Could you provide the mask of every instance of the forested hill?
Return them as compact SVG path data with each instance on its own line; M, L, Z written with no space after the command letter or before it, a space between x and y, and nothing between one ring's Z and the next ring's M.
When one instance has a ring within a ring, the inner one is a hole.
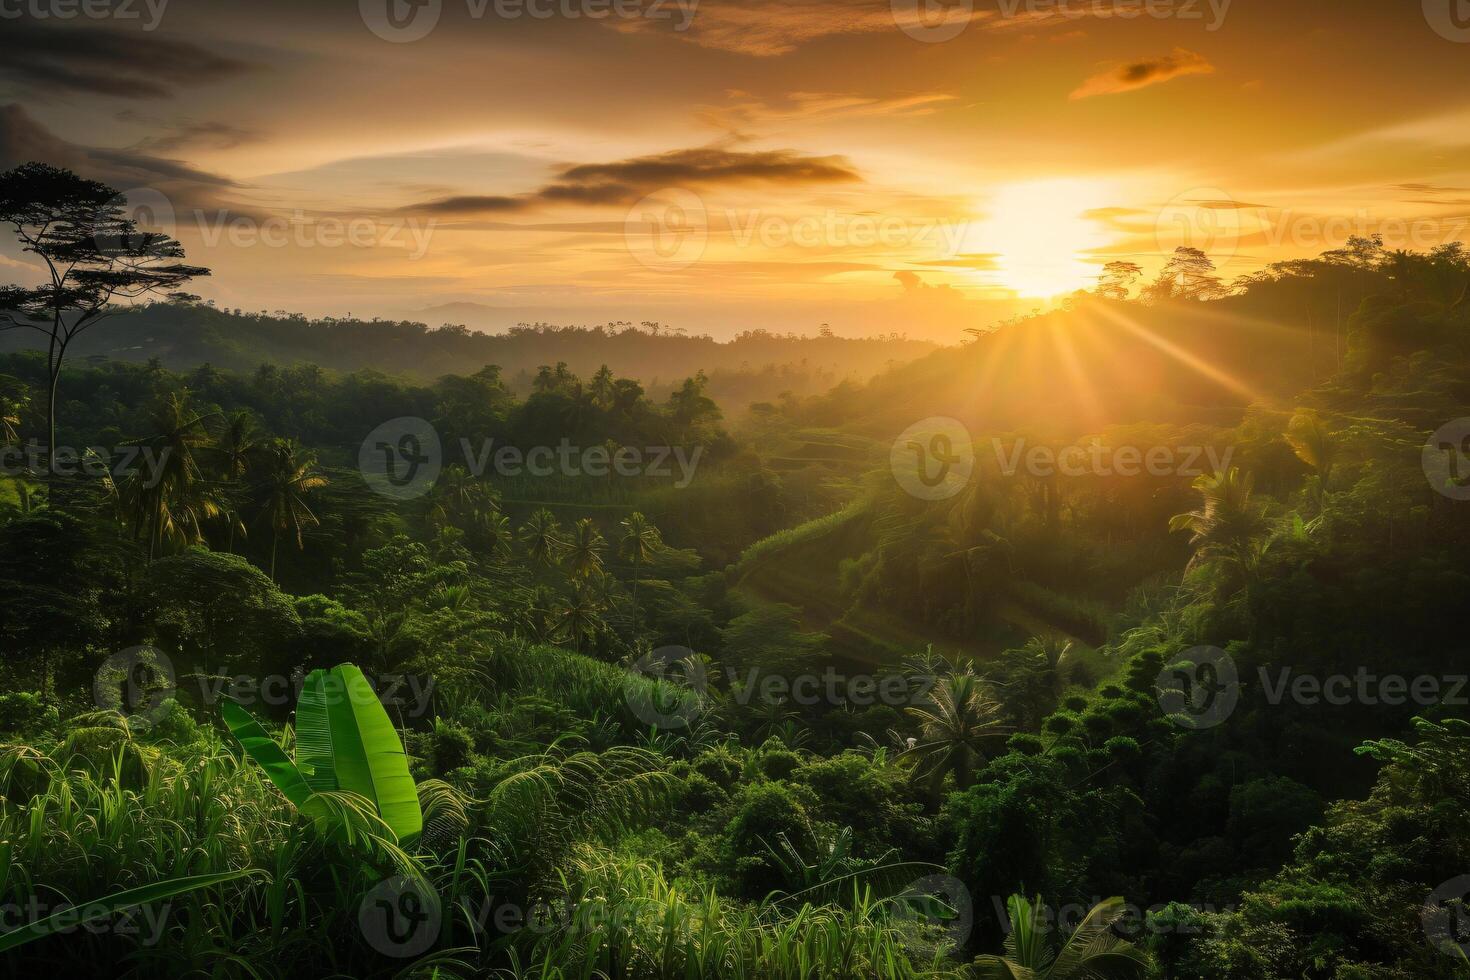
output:
M457 324L431 328L420 322L340 319L310 321L300 315L230 312L193 303L158 303L123 313L79 338L72 356L145 361L156 357L168 369L188 369L207 362L221 369L248 371L265 362L286 365L309 363L342 373L368 368L420 380L432 380L447 374L470 374L487 364L498 364L509 386L525 392L540 367L564 361L573 374L590 378L604 363L618 376L635 378L654 391L673 386L702 370L712 377L712 392L738 399L773 398L782 391L812 395L846 379L867 379L894 362L909 361L934 349L934 344L892 336L875 338L801 337L752 330L725 344L706 336L688 336L653 323L635 327L627 323L588 327L527 326L502 334L477 333ZM37 333L20 330L0 332L0 351L13 351L36 344Z
M862 384L844 385L804 406L806 422L890 436L917 420L933 416L956 417L977 432L1024 429L1069 438L1110 426L1144 421L1233 425L1249 405L1276 405L1341 373L1371 370L1401 348L1423 339L1418 322L1454 306L1464 286L1436 260L1422 257L1397 273L1342 262L1314 261L1277 268L1234 295L1212 301L1178 300L1146 304L1080 296L1065 309L1010 322L960 347L940 349ZM1415 304L1401 296L1412 285Z

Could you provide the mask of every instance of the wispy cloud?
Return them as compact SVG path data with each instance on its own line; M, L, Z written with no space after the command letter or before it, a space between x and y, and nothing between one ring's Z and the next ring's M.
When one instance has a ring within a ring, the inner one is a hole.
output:
M575 165L562 170L553 181L532 192L514 195L457 195L428 201L405 210L426 214L470 216L523 210L550 203L585 205L628 205L655 191L673 187L701 187L750 184L802 185L861 181L861 176L845 158L833 156L816 157L785 150L746 152L707 147L681 150L608 163Z
M100 180L126 193L143 187L165 195L176 208L192 207L213 208L221 205L218 195L229 189L238 189L238 185L228 178L196 168L183 161L155 156L135 150L88 146L67 141L55 135L18 104L0 106L0 169L7 169L29 161L40 161L70 169L85 177Z
M6 56L0 60L0 76L28 89L52 92L57 90L130 99L156 99L170 97L182 88L242 74L251 68L247 63L212 52L190 42L109 30L43 27L32 21L6 21Z
M1205 56L1183 48L1175 48L1171 54L1162 57L1138 60L1118 66L1090 78L1072 92L1070 98L1075 100L1104 95L1126 93L1188 75L1213 74L1216 68Z
M819 92L792 92L779 99L765 99L737 89L728 92L729 104L704 106L698 112L700 118L717 128L739 135L751 130L766 130L790 126L803 126L841 119L922 116L930 115L955 102L957 98L952 94L933 92L900 95L886 98L843 93Z
M920 14L905 15L891 0L703 0L687 30L672 35L705 47L757 57L771 57L789 54L804 45L828 37L889 32L897 35L904 16L916 17ZM657 26L648 18L609 18L602 23L623 31L647 30ZM995 11L975 10L967 15L973 22L998 17Z

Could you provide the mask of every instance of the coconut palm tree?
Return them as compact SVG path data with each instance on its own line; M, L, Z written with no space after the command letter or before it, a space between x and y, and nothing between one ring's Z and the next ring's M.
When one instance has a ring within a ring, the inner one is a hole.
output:
M1022 647L1026 652L1039 660L1050 673L1053 687L1058 692L1066 686L1067 673L1064 666L1075 645L1074 641L1058 635L1034 636Z
M575 525L571 538L566 542L563 553L563 560L568 576L575 581L584 582L591 577L601 575L604 569L602 553L607 543L591 518L583 518Z
M1040 897L1030 904L1022 895L1012 895L1008 901L1009 931L1004 943L1004 956L981 956L972 964L973 975L981 980L1140 980L1152 971L1152 960L1146 952L1111 933L1112 928L1127 912L1123 898L1110 898L1093 907L1075 931L1058 941L1041 916L1043 906Z
M918 772L928 778L933 795L938 798L946 776L952 775L959 790L968 787L985 758L985 746L989 741L1003 736L1005 732L1000 720L1002 707L991 697L982 680L969 669L939 679L930 692L928 703L908 708L908 713L920 721L920 737L904 754L914 761Z
M1320 415L1315 411L1304 409L1297 412L1289 423L1285 438L1298 458L1315 472L1316 482L1314 495L1320 509L1328 490L1328 485L1339 450L1339 444Z
M603 623L600 615L602 608L591 591L583 583L575 582L572 590L564 599L558 611L557 628L561 635L572 643L579 653L585 652L587 641L594 637Z
M563 545L559 524L554 516L548 509L537 509L520 529L520 538L528 555L534 562L544 565L549 565L557 559Z
M1189 531L1195 553L1190 566L1212 560L1219 560L1241 572L1248 578L1259 551L1258 540L1266 525L1262 509L1252 501L1254 478L1232 466L1226 472L1201 476L1194 481L1193 488L1202 495L1202 504L1196 510L1173 517L1168 525L1171 531Z
M491 560L501 561L508 560L512 555L512 545L514 537L509 518L496 507L492 509L483 516L480 524Z
M238 485L243 483L250 469L258 459L264 447L252 413L242 409L231 414L226 420L210 449L218 475L227 484ZM244 534L245 528L237 507L232 503L225 505L224 516L228 524L227 550L233 554L236 532Z
M524 632L533 642L544 644L554 642L558 628L558 620L555 595L543 586L536 589L526 607L520 622Z
M222 513L219 504L203 477L197 454L208 443L207 416L194 413L189 404L189 392L184 390L169 394L149 415L153 435L137 441L154 465L148 470L137 470L131 474L120 496L141 527L146 527L148 535L148 559L151 563L167 540L188 546L204 541L204 523Z
M472 478L466 468L456 465L447 467L436 482L430 508L430 517L437 523L453 523L464 528L470 526L483 515L487 502L483 485Z
M260 517L271 528L272 540L269 574L273 582L276 576L276 563L279 539L282 532L293 534L299 551L304 549L303 533L305 528L317 526L319 521L309 508L306 499L312 490L325 486L328 480L316 471L316 454L306 450L293 440L275 439L265 451L259 470L257 486L260 502Z
M632 561L633 569L632 601L633 607L632 635L636 638L638 630L638 590L641 566L651 560L662 548L663 544L659 530L639 512L634 512L620 524L623 533L619 540L619 549L622 555Z

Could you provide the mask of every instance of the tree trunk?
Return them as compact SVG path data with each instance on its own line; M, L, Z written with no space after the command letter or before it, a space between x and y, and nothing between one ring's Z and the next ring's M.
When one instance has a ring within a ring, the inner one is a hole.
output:
M60 364L58 358L49 369L47 419L48 433L47 446L48 462L47 467L49 474L54 477L57 473L56 466L56 404L59 385Z
M269 574L270 579L274 584L276 581L276 564L279 530L273 527L272 532L272 544Z
M638 616L639 612L638 601L638 593L640 560L635 552L634 565L634 574L632 594L633 606L632 638L636 649L638 639Z

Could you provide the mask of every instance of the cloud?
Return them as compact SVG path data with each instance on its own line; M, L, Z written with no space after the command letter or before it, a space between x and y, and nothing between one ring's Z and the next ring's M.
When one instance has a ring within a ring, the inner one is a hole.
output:
M0 76L38 93L71 92L134 99L170 98L177 90L243 73L251 68L247 63L212 53L195 44L133 32L125 33L94 28L61 30L22 20L5 22L7 56L0 60Z
M528 199L523 197L470 195L462 195L436 199L409 209L420 213L450 215L469 215L521 210L528 205Z
M1256 204L1226 199L1197 199L1186 202L1198 208L1208 210L1250 210L1267 209L1267 205Z
M200 146L215 150L226 150L261 141L264 137L258 132L223 121L203 121L187 120L172 122L146 117L131 110L124 110L115 117L120 121L158 126L161 131L143 139L133 146L135 150L151 153L173 152L190 147Z
M218 195L224 190L239 186L228 178L198 169L178 160L153 156L133 150L91 147L69 142L54 135L18 104L0 106L0 170L6 170L26 162L37 161L71 170L82 176L112 185L125 193L144 188L165 195L177 211L186 207L214 208L220 206Z
M837 119L929 116L957 98L952 94L933 92L903 95L886 98L850 94L815 92L793 92L774 102L735 89L726 94L732 101L726 106L703 106L697 111L701 119L713 126L739 136L750 130L767 130L772 127L806 125Z
M901 19L922 17L917 9L913 14L902 14L893 0L703 0L686 31L671 32L673 36L704 47L756 57L773 57L787 54L805 44L828 37L900 31ZM649 18L609 18L602 23L624 32L653 29L658 22ZM967 15L971 22L995 18L997 12L976 10Z
M1216 68L1204 56L1177 46L1171 54L1163 57L1136 61L1122 65L1092 77L1071 93L1070 98L1076 100L1102 95L1121 94L1189 75L1213 74Z
M1470 188L1434 185L1427 183L1402 183L1395 185L1398 189L1415 193L1434 194L1456 194L1470 192Z
M521 211L550 202L590 206L632 204L653 192L676 187L688 188L762 183L798 185L860 181L862 177L845 158L835 156L813 157L786 150L747 152L707 147L695 148L601 164L580 164L565 169L550 183L530 193L518 195L459 195L432 200L404 210L439 215L469 215Z
M1001 268L1000 255L996 253L965 253L954 258L911 263L927 268L954 268L972 271L997 271Z

